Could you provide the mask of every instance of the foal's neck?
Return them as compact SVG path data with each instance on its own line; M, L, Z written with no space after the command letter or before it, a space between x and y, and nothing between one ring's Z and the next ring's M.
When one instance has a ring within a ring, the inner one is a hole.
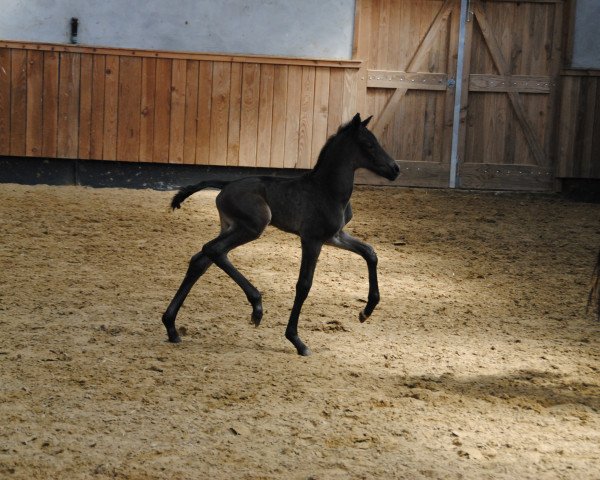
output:
M328 192L333 199L345 205L349 201L353 191L354 183L354 157L356 153L352 146L344 142L337 142L331 145L319 161L316 167L311 173L311 177L315 183L318 183L324 191Z

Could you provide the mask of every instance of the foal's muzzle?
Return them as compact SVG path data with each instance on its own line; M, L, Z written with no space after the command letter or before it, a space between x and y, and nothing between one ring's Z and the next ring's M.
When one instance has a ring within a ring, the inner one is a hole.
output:
M394 162L390 167L389 170L389 174L385 175L386 178L391 181L395 180L399 175L400 173L400 169L398 165Z

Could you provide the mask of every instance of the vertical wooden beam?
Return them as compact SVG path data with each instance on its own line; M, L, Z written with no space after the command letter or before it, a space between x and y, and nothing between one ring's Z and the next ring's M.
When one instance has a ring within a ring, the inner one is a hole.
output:
M315 82L315 67L302 67L302 76L301 93L298 140L298 168L309 169L311 164L313 125Z
M285 150L285 140L287 107L288 71L288 66L282 65L277 65L274 69L273 102L273 115L271 137L271 157L270 166L273 168L283 168L284 164Z
M198 102L199 62L195 60L186 60L186 67L185 106L184 133L183 163L188 164L195 164L197 128Z
M210 159L211 116L212 106L213 74L214 62L210 61L201 61L199 67L198 94L198 101L196 149L196 164L210 164Z
M105 96L104 103L105 110L104 121L103 154L103 159L108 160L117 160L117 143L118 121L119 60L119 56L109 55L106 58L105 81L105 87L104 92Z
M260 78L260 65L256 64L247 63L243 65L242 86L242 94L241 113L239 166L255 166L256 162L259 106Z
M31 156L40 156L42 148L43 114L43 52L35 51L27 51L27 120L26 143L26 155Z
M299 121L301 97L302 66L289 66L288 71L287 104L285 139L285 147L284 168L296 168L298 160L298 141Z
M172 67L172 60L168 59L158 58L156 62L155 100L154 117L154 127L153 131L154 135L153 144L153 162L168 163L170 135L171 93Z
M329 111L329 96L330 74L331 68L320 67L316 69L315 82L314 109L313 118L312 153L312 161L310 167L313 167L317 159L321 149L327 140L327 135Z
M186 66L186 60L178 59L174 59L172 67L171 96L170 136L169 145L169 163L174 163L179 164L183 163L184 157L185 114L186 106L186 77L187 73Z
M104 133L105 89L105 83L106 57L103 55L93 55L92 88L91 112L90 139L90 158L98 160L103 159ZM46 97L45 106L47 101L47 95ZM45 127L47 125L45 119Z
M329 110L327 130L327 136L334 135L342 122L343 114L343 99L344 77L344 72L342 69L334 68L330 72L330 78L328 110Z
M156 66L157 60L153 58L143 58L142 63L141 102L140 109L141 116L140 121L140 161L147 162L152 162L154 159L154 138L156 87Z
M78 157L81 159L89 159L91 150L91 130L92 108L93 80L93 60L94 56L90 54L81 54L81 61L80 96L79 115L78 150Z
M11 119L11 104L10 100L11 94L11 51L8 49L0 49L0 155L10 155Z
M231 67L230 98L230 106L228 124L228 136L227 159L227 165L235 166L239 165L240 136L240 121L241 111L242 89L242 64L234 62Z
M10 154L17 156L24 156L26 152L27 91L27 58L25 50L12 50L11 55L11 124L10 147Z
M260 167L271 167L271 155L273 111L274 87L274 65L266 65L261 65L258 122L257 158L256 165Z
M77 158L78 150L79 106L80 76L80 54L63 52L60 56L59 97L59 102L57 156L63 158Z
M140 154L140 135L141 117L140 113L141 107L142 59L131 57L121 57L119 68L118 102L119 106L118 111L117 144L117 157L119 160L132 161L138 161Z
M229 62L215 62L213 68L213 79L211 121L210 148L210 165L227 165L229 116L231 84L231 68L232 64Z

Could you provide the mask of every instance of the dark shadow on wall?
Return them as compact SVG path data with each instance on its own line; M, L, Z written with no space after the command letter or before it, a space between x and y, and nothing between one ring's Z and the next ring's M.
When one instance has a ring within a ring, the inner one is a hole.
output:
M201 181L217 178L231 180L247 176L262 175L290 177L302 174L306 170L301 170L191 165L126 162L97 161L69 159L55 159L20 157L0 157L0 183L13 183L31 185L41 184L52 185L76 185L96 187L110 187L144 189L170 190Z

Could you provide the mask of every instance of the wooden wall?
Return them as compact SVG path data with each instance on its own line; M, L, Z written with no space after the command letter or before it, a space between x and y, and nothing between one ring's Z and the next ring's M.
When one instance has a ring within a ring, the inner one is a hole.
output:
M0 42L0 155L216 165L249 166L280 168L311 168L327 137L356 112L356 81L360 62L305 60L243 56L180 54L6 42Z
M460 0L357 0L353 61L342 61L177 53L8 42L0 42L0 155L279 168L311 168L326 138L357 112L375 117L372 127L403 172L396 185L448 187L451 166ZM568 26L570 0L471 0L465 40L465 64L458 135L458 187L552 191L556 178L600 178L600 77L597 72L560 71L567 47L560 45ZM357 181L369 183L388 182L360 172Z
M561 102L557 132L558 142L557 167L557 177L565 178L600 179L600 72L566 71L562 77Z

